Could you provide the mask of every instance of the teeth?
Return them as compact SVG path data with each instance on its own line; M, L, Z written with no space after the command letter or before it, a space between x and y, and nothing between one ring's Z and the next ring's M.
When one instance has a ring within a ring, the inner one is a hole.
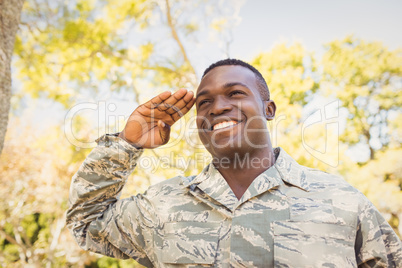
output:
M238 123L234 121L224 121L226 122L222 122L217 124L213 126L213 130L217 130L220 129L234 125L235 125Z

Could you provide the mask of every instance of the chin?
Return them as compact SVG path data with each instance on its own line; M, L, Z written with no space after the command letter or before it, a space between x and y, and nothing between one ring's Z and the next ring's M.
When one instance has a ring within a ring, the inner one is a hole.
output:
M241 148L232 146L225 146L227 147L219 148L213 148L213 150L208 150L212 156L213 158L218 159L225 159L223 158L229 159L233 159L237 156L238 157L242 157L246 155L249 151L250 150L245 150L245 148Z

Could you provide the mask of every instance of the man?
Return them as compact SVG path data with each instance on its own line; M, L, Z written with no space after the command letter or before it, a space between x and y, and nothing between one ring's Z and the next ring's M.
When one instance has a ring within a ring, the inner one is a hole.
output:
M268 88L261 74L252 66L239 60L227 59L211 65L204 73L195 98L192 92L182 89L174 93L164 92L137 108L130 117L124 129L119 135L104 135L73 178L70 195L70 208L67 214L67 225L82 248L117 258L131 258L148 267L199 267L203 266L232 267L393 267L402 266L402 255L401 242L383 217L363 195L339 177L298 165L282 148L272 149L266 122L274 118L276 107L269 94ZM199 175L187 177L178 176L150 187L144 194L121 200L117 198L143 150L155 148L168 142L171 125L191 109L195 102L197 111L197 125L201 141L213 157L213 161Z

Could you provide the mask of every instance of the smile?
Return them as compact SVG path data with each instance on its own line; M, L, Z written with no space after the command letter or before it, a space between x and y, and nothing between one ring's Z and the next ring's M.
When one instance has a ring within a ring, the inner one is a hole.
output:
M236 125L240 123L241 122L237 122L232 120L233 121L227 121L221 122L216 124L211 127L211 130L217 130L225 128L228 128Z

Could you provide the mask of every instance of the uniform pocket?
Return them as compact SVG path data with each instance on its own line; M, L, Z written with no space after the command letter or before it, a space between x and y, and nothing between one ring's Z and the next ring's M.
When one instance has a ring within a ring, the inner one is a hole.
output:
M290 219L293 221L316 221L324 223L336 223L336 219L334 213L331 199L319 199L313 198L293 197L289 197L288 199L290 207Z
M357 267L354 250L354 245L355 231L351 226L327 223L295 221L278 221L273 223L274 237L274 259L275 267Z
M215 261L217 250L219 235L220 223L190 222L167 222L163 228L164 236L163 246L161 260L164 263L177 264L213 264Z

